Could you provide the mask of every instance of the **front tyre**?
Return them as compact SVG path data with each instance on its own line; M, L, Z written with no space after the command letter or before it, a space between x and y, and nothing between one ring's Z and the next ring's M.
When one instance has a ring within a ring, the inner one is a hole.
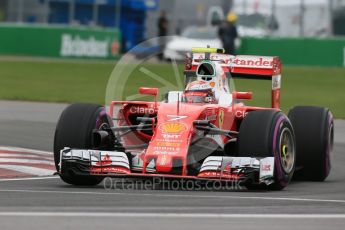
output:
M274 183L268 186L247 184L247 188L252 189L257 189L261 188L277 190L281 190L288 185L293 175L295 168L296 151L295 150L295 140L294 131L289 120L282 112L270 110L264 110L260 111L254 111L249 113L244 119L240 127L238 138L238 157L256 157L260 158L269 157L275 157L274 172Z
M60 155L60 150L65 147L83 149L88 149L92 148L92 129L98 129L103 125L111 126L112 122L106 112L104 107L99 105L78 103L77 104L73 104L67 107L62 113L56 127L54 141L54 158L57 171L59 171ZM76 175L72 172L67 170L67 171L60 175L61 179L68 184L86 186L91 186L99 184L102 180L102 178L93 176L80 176Z

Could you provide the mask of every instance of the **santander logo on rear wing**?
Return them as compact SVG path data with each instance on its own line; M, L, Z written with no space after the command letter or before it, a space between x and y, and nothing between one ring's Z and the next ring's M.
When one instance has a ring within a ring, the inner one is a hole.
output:
M276 75L281 73L281 62L279 57L264 56L242 55L238 55L236 56L227 54L215 53L211 53L209 57L209 61L214 61L221 65L225 71L236 74L260 75L263 77L271 77L272 75ZM196 70L201 61L206 59L205 53L193 53L192 62L192 70Z
M196 71L201 61L205 60L208 54L208 60L216 62L221 66L225 73L230 73L231 77L236 78L263 79L272 80L272 108L280 109L280 98L281 76L282 65L279 57L271 56L238 55L237 56L220 53L193 53L191 66L190 70L186 69L186 72L192 72Z
M233 74L238 74L253 75L265 77L271 77L275 75L281 74L281 62L279 58L278 57L262 56L255 56L241 55L237 55L239 56L235 56L234 60L229 65L230 69L229 71Z
M280 99L281 77L281 72L282 66L279 57L261 56L256 56L240 55L235 57L234 61L229 64L228 70L231 74L232 77L237 78L262 79L272 80L271 99L271 104L272 108L280 109ZM222 67L226 72L226 68Z

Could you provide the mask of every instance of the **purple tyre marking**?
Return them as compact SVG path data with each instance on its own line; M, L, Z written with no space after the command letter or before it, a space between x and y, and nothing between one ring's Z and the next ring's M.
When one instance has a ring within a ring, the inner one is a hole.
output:
M331 134L333 127L333 118L331 113L328 113L328 133L328 137L326 149L325 164L325 175L323 176L327 177L329 173L331 168L331 164L330 155L332 144L332 136L331 138L332 132Z
M290 181L286 180L286 176L282 169L281 162L281 157L280 153L277 152L277 143L276 143L278 135L279 128L282 122L284 121L285 117L286 116L281 115L277 121L274 129L273 140L273 152L275 159L276 178L277 181L275 182L277 183L281 186L285 187L288 183Z
M102 117L106 116L106 111L104 107L99 114L96 120L96 123L95 128L99 128L103 122L102 121Z

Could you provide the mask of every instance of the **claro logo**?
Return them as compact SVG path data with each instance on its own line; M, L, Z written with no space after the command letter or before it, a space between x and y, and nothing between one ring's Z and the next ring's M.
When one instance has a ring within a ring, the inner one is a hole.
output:
M248 112L240 110L237 110L235 113L236 118L244 118L248 113Z
M149 107L134 106L130 107L129 112L132 114L149 114L151 115L156 113L155 109L150 107Z

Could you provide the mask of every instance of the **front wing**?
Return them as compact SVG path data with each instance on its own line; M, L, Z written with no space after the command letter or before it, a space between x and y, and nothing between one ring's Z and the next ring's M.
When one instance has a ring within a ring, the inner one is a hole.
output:
M229 181L237 181L248 184L264 184L268 185L274 183L274 157L259 158L243 157L235 157L211 156L206 158L201 166L197 175L159 174L155 173L155 161L149 162L146 169L146 173L142 173L142 163L140 155L133 156L129 153L112 151L81 149L76 149L64 148L60 153L59 173L62 174L68 171L72 171L75 175L110 177L159 177L181 179L206 180Z

